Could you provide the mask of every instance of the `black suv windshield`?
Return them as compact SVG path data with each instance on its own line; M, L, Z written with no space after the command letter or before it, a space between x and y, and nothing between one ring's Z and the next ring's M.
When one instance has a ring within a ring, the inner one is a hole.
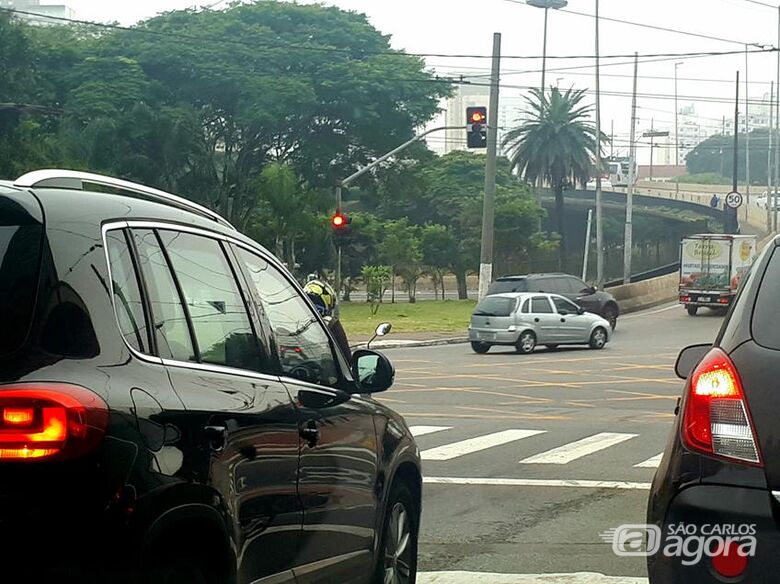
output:
M523 279L499 280L492 283L489 288L488 294L496 294L516 292L528 292L528 285L527 281L524 277Z
M479 316L507 316L511 315L516 303L516 298L500 297L494 297L488 296L479 303L475 310L474 315Z

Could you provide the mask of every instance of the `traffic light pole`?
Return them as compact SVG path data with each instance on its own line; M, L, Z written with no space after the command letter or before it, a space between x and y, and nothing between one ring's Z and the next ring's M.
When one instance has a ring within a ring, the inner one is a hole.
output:
M494 33L490 89L489 112L494 122L488 126L487 135L487 145L485 171L485 180L481 248L480 270L479 275L479 300L486 296L492 280L494 237L494 204L496 185L497 146L499 95L500 64L501 56L501 33Z
M450 130L458 130L467 129L467 126L441 126L426 131L405 142L396 148L388 152L363 168L337 183L336 190L337 208L340 213L342 210L342 191L353 182L395 155L399 153L433 133ZM337 297L341 299L342 271L342 246L340 241L337 241L336 289Z

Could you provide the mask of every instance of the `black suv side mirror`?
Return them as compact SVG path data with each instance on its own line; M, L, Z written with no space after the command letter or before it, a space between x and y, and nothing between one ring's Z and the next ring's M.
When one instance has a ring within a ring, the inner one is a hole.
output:
M678 377L682 379L687 379L691 375L693 371L713 346L710 344L699 344L686 347L679 354L675 366L675 372Z
M387 390L393 385L395 376L395 368L387 357L383 354L378 352L365 349L354 351L352 369L354 378L359 387L359 393L378 393Z
M577 312L578 315L582 315L585 314L586 310L582 307L578 307Z

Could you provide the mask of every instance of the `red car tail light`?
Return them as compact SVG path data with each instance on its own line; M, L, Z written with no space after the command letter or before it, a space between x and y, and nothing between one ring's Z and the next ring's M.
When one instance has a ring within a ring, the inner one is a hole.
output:
M720 348L713 348L705 357L692 374L685 406L682 431L683 440L688 447L702 452L761 466L761 462L755 434L743 388L737 371L731 359Z
M55 456L59 458L78 456L94 449L101 441L108 425L108 406L98 395L80 386L53 383L0 385L0 460L42 459Z

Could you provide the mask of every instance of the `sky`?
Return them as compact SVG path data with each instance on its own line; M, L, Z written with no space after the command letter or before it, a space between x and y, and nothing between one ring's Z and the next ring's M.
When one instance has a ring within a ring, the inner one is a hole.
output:
M745 70L747 64L750 100L759 100L770 91L770 81L776 80L777 53L750 55L746 64L745 42L778 46L778 10L762 6L748 0L600 0L600 50L601 56L602 128L609 133L614 124L615 148L626 150L630 125L633 65L631 55L640 53L638 92L638 130L649 129L652 120L656 128L674 129L674 74L677 61L679 107L693 104L701 122L719 127L723 116L734 119L735 72L740 71L742 101L745 97ZM326 0L322 3L367 14L371 23L383 33L391 35L393 47L416 53L434 53L450 55L490 55L493 32L502 32L502 97L517 100L532 86L540 85L544 11L527 5L524 0ZM585 89L591 102L594 94L595 0L570 0L566 11L549 11L547 84ZM163 11L214 4L216 0L195 3L191 0L62 0L76 11L78 19L107 22L114 21L129 25ZM489 58L427 58L428 65L443 75L455 73L489 74ZM629 25L607 20L618 19L713 37L704 38ZM652 57L648 55L736 51L740 54L702 57ZM640 162L647 157L650 148L640 145ZM228 2L216 2L215 8L224 7ZM564 56L580 56L575 59L555 58Z

